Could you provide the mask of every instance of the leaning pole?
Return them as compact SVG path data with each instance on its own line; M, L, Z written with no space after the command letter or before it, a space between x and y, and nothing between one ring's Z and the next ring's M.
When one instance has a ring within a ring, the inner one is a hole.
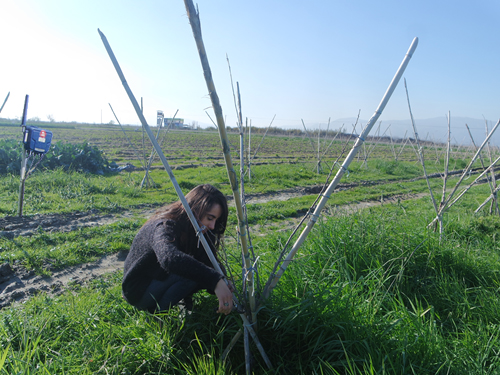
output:
M401 64L391 82L379 105L364 129L356 141L353 147L341 166L336 175L326 190L311 216L306 226L295 243L276 274L271 275L262 295L263 300L267 298L276 285L311 230L318 219L320 214L333 191L340 181L352 161L361 147L370 131L382 113L405 70L418 44L418 38L415 37Z
M140 121L152 143L154 148L159 156L162 163L190 220L215 270L224 275L222 270L211 250L209 245L205 238L199 225L191 210L167 160L153 133L148 124L138 103L129 86L107 39L103 33L98 29L99 34L106 50L120 79L125 90L138 116ZM245 328L249 333L257 347L267 366L271 369L272 365L257 335L252 327L252 322L249 321L244 312L238 311ZM238 306L238 302L233 295L235 306ZM224 279L227 283L225 276Z

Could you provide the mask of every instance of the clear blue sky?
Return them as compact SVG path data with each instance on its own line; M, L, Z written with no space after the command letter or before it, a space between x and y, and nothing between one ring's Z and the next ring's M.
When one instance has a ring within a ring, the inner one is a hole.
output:
M442 128L446 128L445 115L450 111L452 117L486 118L494 124L500 116L499 30L500 2L496 0L455 1L355 1L262 1L201 0L196 3L199 8L204 41L227 125L235 126L236 118L226 54L231 65L233 80L240 85L243 114L255 126L267 127L275 114L277 127L300 126L302 118L309 128L333 120L356 117L361 109L361 119L369 120L415 36L419 38L419 45L404 75L408 84L413 113L416 119L443 117ZM144 98L144 111L149 124L155 124L157 110L161 108L169 118L179 109L177 117L203 125L211 123L205 112L211 105L183 1L67 0L3 0L0 4L2 49L0 68L0 101L10 92L10 97L0 117L21 117L25 94L30 94L28 117L39 117L46 121L48 114L61 121L109 122L114 119L108 104L113 105L121 124L140 124L98 35L98 28L105 34L137 99ZM402 80L380 119L385 123L409 118L404 88Z

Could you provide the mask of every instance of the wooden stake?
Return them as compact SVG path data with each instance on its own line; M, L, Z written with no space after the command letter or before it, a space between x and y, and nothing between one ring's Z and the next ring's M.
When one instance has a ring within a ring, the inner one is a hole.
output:
M148 180L147 179L151 180L153 186L156 186L152 178L149 173L149 171L155 158L156 154L154 147L153 148L150 154L146 168L145 176L144 176L142 182L141 180L140 188L142 188L144 184L144 182ZM172 118L169 122L165 130L165 135L169 128L172 123L176 117L178 112L178 110L177 110ZM160 135L161 129L161 124L158 128L156 136L157 142L158 140ZM161 142L158 142L161 148ZM163 119L162 117L162 121L163 123Z
M496 187L492 194L475 210L475 213L479 212L490 200L494 199L496 195L500 189L500 185L497 187Z
M309 140L311 144L313 152L315 151L315 147L312 139L304 123L303 119L301 119L305 132L305 133ZM317 162L316 168L317 170L318 175L319 173L319 166Z
M401 146L398 154L396 160L397 161L401 155L405 147L409 140L409 137L406 137L407 131L406 131L404 136L403 139L407 139L406 140L402 146Z
M408 105L412 126L414 131L414 135L417 143L418 153L419 159L423 168L424 175L426 179L427 184L431 197L434 209L435 209L436 215L438 215L439 210L431 187L429 178L426 170L424 156L423 148L420 144L417 130L415 124L411 109L408 91L407 89L406 80L404 80L405 87Z
M474 139L468 126L468 124L465 124L466 127L468 131L468 133L471 139L472 144L474 148L474 150L477 150L477 147L475 143ZM484 161L484 160L481 154L479 154L479 158L483 169L484 171L486 168ZM494 189L494 188L488 175L487 177L487 181L490 187L490 190L492 194ZM490 158L490 163L492 162ZM493 171L493 176L494 174L494 169Z
M342 131L344 127L344 124L343 124L339 131L336 134L332 139L330 143L323 153L321 157L321 161L323 158L326 154L332 145L335 140L339 135Z
M250 159L251 151L251 129L252 125L251 124L251 119L248 128L248 156L249 160L248 165L248 171L249 183L251 180L251 175L252 177L251 168L251 163L252 159ZM248 123L248 118L247 120L247 125Z
M104 45L126 91L142 124L162 162L167 172L179 198L196 232L215 270L223 275L222 270L211 250L202 232L196 219L193 214L167 161L155 137L145 119L135 97L129 87L111 48L104 34L98 29L100 35ZM243 323L250 334L268 367L273 368L251 324L243 313L239 313ZM235 306L237 306L237 302L235 299Z
M0 108L0 114L3 109L10 95L10 93L9 91L1 107Z
M207 255L215 268L220 274L224 275L207 242L201 231L197 220L194 216L174 175L171 168L147 122L128 84L112 50L104 34L98 29L101 38L110 58L130 100L138 116L145 131L150 139L164 166L167 172L179 198L196 232L207 253Z
M192 0L184 0L185 5L202 66L207 87L209 93L216 118L225 161L226 167L232 190L237 213L239 228L239 233L247 277L248 295L252 319L252 323L255 323L256 317L255 301L254 282L254 271L252 267L247 241L247 233L246 229L247 225L245 220L240 193L238 187L238 182L231 158L229 143L224 120L222 110L213 80L202 36L199 15L195 9Z
M496 192L491 191L493 196L491 202L490 210L490 214L494 213L492 212L494 211L500 214L500 210L498 205L498 201ZM492 186L495 191L496 189L496 179L495 174L493 169L492 172ZM492 159L492 155L491 150L490 143L488 140L487 147L488 155L491 163ZM488 125L486 119L485 120L485 126L486 134L488 134Z
M272 119L263 136L259 144L254 153L253 157L250 159L252 160L254 159L262 144L268 132L271 127L276 116L276 114L275 114Z
M137 155L136 151L132 142L127 135L125 131L125 130L121 124L110 103L108 103L116 120L124 134L125 137L129 143L130 146L134 154L143 168L145 169L145 166L142 159L141 159L139 155Z
M473 185L475 185L485 174L486 176L489 171L494 170L494 166L500 161L500 157L498 157L495 161L491 163L491 165L486 168L474 181L465 188L462 191L455 199L448 204L448 209L454 205ZM494 194L495 189L494 188L490 194Z
M22 218L23 210L23 206L25 187L26 174L27 164L27 159L26 154L27 152L24 147L24 142L22 145L22 157L20 175L20 186L19 193L18 212L18 216ZM28 109L29 95L26 95L24 105L22 118L21 127L23 133L23 137L26 128L27 112Z
M397 161L397 155L396 157L395 147L393 143L393 140L392 133L389 129L390 138L390 142L391 148L395 161Z
M493 134L500 124L500 118L494 127L483 142L481 146L480 146L464 171L462 175L452 191L448 196L447 200L444 203L442 207L439 211L439 214L442 215L447 209L448 204L451 200L454 194L457 190L463 180L468 173L480 153L485 145L489 140ZM437 216L432 222L427 225L430 227L438 220Z

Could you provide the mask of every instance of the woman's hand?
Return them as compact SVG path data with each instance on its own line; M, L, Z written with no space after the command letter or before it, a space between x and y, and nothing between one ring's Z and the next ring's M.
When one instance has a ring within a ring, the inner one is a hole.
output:
M233 299L232 301L233 296L231 291L224 279L220 279L215 288L215 293L219 301L219 307L217 311L219 313L223 313L227 315L232 311L233 305Z

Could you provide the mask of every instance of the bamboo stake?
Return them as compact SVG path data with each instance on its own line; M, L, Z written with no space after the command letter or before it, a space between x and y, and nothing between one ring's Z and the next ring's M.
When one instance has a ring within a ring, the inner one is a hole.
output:
M315 149L315 147L311 137L307 129L303 120L302 118L301 121L304 128L305 133L311 144L313 152Z
M439 207L440 212L444 204L446 197L446 188L449 170L448 171L449 166L450 146L450 136L451 132L450 121L450 112L448 112L448 137L446 153L445 160L445 167L443 179L443 183L442 196ZM439 233L442 234L443 232L443 228L442 215L438 215L439 229Z
M27 158L26 156L27 152L22 144L22 157L20 173L20 184L19 193L18 212L18 216L22 218L23 210L23 206L25 187L25 181L27 176L26 172L27 166ZM26 95L24 105L21 126L23 133L24 133L26 126L27 114L29 98L29 95Z
M500 124L500 118L492 130L488 135L481 146L479 148L467 167L464 171L461 177L457 183L454 189L450 194L445 205L450 201L453 195L456 191L464 178L467 174L476 160L481 151L484 147Z
M251 151L251 119L248 128L248 160L249 158L248 167L248 171L249 181L251 181L251 162L252 160L250 159ZM247 123L248 125L248 122Z
M375 124L385 107L398 83L418 44L418 38L414 38L411 45L390 84L379 105L359 137L358 138L334 178L326 190L304 229L288 254L277 274L271 274L262 296L265 300L276 286L286 269L293 259L298 250L304 241L317 220L326 203L330 196L359 150L374 124Z
M409 140L409 137L406 137L407 131L406 131L404 136L403 139L407 139L406 140L402 146L401 146L398 154L396 160L398 160L407 144Z
M247 282L249 293L249 301L252 318L252 322L255 323L256 316L255 307L254 280L254 272L251 266L250 257L247 244L246 224L243 212L242 203L238 187L238 183L232 161L230 151L229 142L226 131L222 110L213 80L211 71L202 37L200 21L198 12L194 7L192 0L184 0L188 16L198 51L204 74L205 79L211 100L213 109L216 116L226 167L232 190L238 218L239 228L239 233L247 277Z
M245 150L244 143L244 136L242 120L241 104L241 100L240 96L239 85L237 81L237 105L238 125L240 133L240 188L242 201L245 206L244 193L244 148Z
M320 149L320 132L321 134L320 128L320 124L318 124L318 130L317 147L317 174L320 174L321 172L321 166Z
M366 143L367 142L363 143L363 162L360 166L360 170L361 168L365 164L365 160L367 159L367 152ZM358 154L358 162L359 160L360 154L359 156Z
M276 116L276 114L275 114L272 119L264 134L264 135L261 140L251 159L252 160L254 159L262 144L267 134L273 123Z
M141 182L140 187L142 189L144 182L150 178L149 173L150 168L152 164L155 153L155 151L154 146L153 148L148 159L146 166L145 174ZM158 141L160 134L161 128L161 124L159 124L155 138ZM153 182L152 186L155 186L154 182ZM149 186L149 184L147 181L147 186ZM174 117L175 119L175 114Z
M500 210L498 204L497 196L496 192L492 192L493 198L492 196L493 200L491 202L490 210L490 214L492 214L494 210L500 214ZM491 150L490 143L488 140L487 146L487 150L489 158L491 163L492 159L492 155ZM492 185L495 190L496 188L496 179L495 174L493 169L492 172ZM486 119L485 120L485 124L486 134L488 134L488 125Z
M222 361L225 361L229 353L240 338L243 333L243 329L240 328L235 335L226 348L223 353L221 357Z
M500 185L498 186L497 186L493 192L475 211L475 213L479 212L490 200L494 198L500 189Z
M155 137L146 121L135 97L129 87L126 81L121 69L107 40L103 33L98 29L100 35L104 45L122 83L142 124L161 160L167 172L179 198L207 254L215 270L224 275L220 266L212 252L209 245L204 236L193 213L192 212L178 183ZM261 344L245 314L239 313L245 327L253 338L256 345L262 356L269 368L273 368ZM235 300L235 307L237 305ZM226 282L228 281L224 278Z
M358 152L357 157L357 161L358 163L360 159L360 155ZM354 135L355 133L358 137L358 133L357 135L356 130L354 126L353 133ZM362 146L364 147L364 141Z
M226 53L226 58L228 66L229 73L230 75L231 87L233 96L233 100L238 121L238 125L240 128L241 122L240 113L238 109L238 104L236 98L233 81L232 73L230 64L229 59L227 54Z
M305 221L311 214L315 208L318 202L323 195L324 192L328 187L331 176L336 165L339 165L339 161L343 156L351 140L354 135L352 133L346 140L335 162L333 162L328 175L325 181L326 181L321 191L318 195L316 199L311 206L308 211L302 218L299 223L295 227L281 251L271 273L272 274L276 274L276 272L286 254L286 250L287 251L292 240Z
M226 58L227 60L230 77L233 96L233 100L235 107L237 118L237 123L239 131L240 139L240 192L244 209L245 217L247 217L246 212L246 208L244 194L244 150L245 152L244 143L244 136L242 120L241 101L239 86L239 84L237 81L237 98L235 93L232 74L231 67L228 57L226 53Z
M314 143L307 129L303 120L304 119L301 119L305 132L305 133L309 140L311 144L313 152L315 152L316 146L315 148ZM319 151L317 157L318 157L316 167L318 175L320 172L320 164Z
M100 35L104 45L119 77L145 131L150 139L164 166L167 172L179 198L185 209L188 216L194 227L196 232L206 251L209 258L217 271L224 275L209 246L200 229L199 225L190 208L166 158L165 157L155 137L146 121L140 108L130 88L114 54L104 34L98 29Z
M364 164L367 168L368 167L367 162L368 159L375 147L377 143L377 142L374 138L373 140L373 144L369 147L367 152L365 153L365 157L361 166L362 168ZM379 140L380 138L380 128L381 124L379 121L379 124L375 133L375 134L379 136Z
M416 159L415 164L419 162L419 157L417 149L416 150L415 146L411 140L410 139L409 143L417 158L417 161ZM412 159L408 160L411 161L411 160Z
M482 150L484 146L489 140L493 134L500 124L500 118L494 127L480 146L464 171L458 182L456 184L453 190L449 195L447 199L444 203L442 209L441 207L438 213L442 215L447 209L447 205L452 198L454 194L467 174L475 161ZM429 227L434 224L438 218L436 217L432 222L428 224L428 228Z
M164 127L165 130L162 137L160 141L158 142L161 148L164 146L162 146L166 136L172 125L174 121L179 110L177 109L172 118L168 122L166 127ZM151 164L152 164L157 154L154 152L153 154L152 152L152 157ZM149 177L154 184L154 182L152 179L150 175Z
M255 265L256 261L249 229L247 211L246 200L244 186L244 156L245 152L244 143L244 132L242 120L241 99L239 85L237 81L238 108L240 127L241 142L240 149L240 160L241 166L240 170L241 190L241 196L244 216L245 220L246 228L246 232L248 236L248 249L250 253L253 265L252 267L255 271L254 280L254 284L256 281L257 289L259 289L260 285L258 270ZM247 279L244 276L243 280ZM245 286L245 292L246 290L246 284Z
M123 127L113 109L110 103L108 103L118 124L120 125L121 129L123 132L125 137L129 143L130 146L134 154L140 163L143 168L145 169L145 166L142 159L141 159L139 155L137 155L136 151L132 142L127 135L124 128Z
M500 161L500 157L498 157L495 161L491 163L491 165L486 168L474 181L465 188L462 191L453 201L449 203L448 208L448 209L454 205L463 195L485 175L489 172L489 171L494 170L494 166ZM491 193L494 194L494 188Z
M245 326L244 331L244 344L245 360L245 364L246 374L250 374L251 372L251 355L249 337L248 329Z
M336 134L332 139L330 143L323 153L321 157L322 160L323 158L326 154L332 145L335 140L342 131L344 124L343 124L339 131Z
M149 157L145 175L140 185L140 188L142 188L144 183L147 178L149 178L153 184L154 185L155 185L154 180L153 182L151 175L150 177L149 171L155 158L156 153L154 147L151 152ZM169 127L176 117L178 112L178 108L177 110L172 118L169 122L165 130L165 135L168 130ZM156 136L157 142L159 138L161 130L161 124L158 128ZM160 145L161 148L161 146L160 142L158 142Z
M323 142L322 142L324 146L326 145L327 141L327 140L329 129L331 118L329 117L327 124L327 125L324 138L323 137Z
M469 128L468 124L465 124L466 127L468 131L468 133L471 139L472 144L474 148L474 150L477 150L477 146L476 145L473 137ZM494 188L488 175L487 177L487 181L490 187L490 191L493 193ZM483 170L486 169L484 162L484 160L481 154L479 154L479 157ZM490 159L490 163L492 162ZM494 176L494 171L493 174Z
M393 143L393 140L392 133L389 129L390 139L390 144L393 155L395 160L397 160L395 149L395 147Z
M1 107L0 108L0 114L3 109L10 95L10 93L9 91Z
M146 159L145 140L145 130L143 126L141 127L142 135L142 151L144 162L145 166L146 164ZM143 99L141 96L141 100L140 109L141 113L143 113ZM149 179L147 179L147 186L149 189ZM148 175L148 173L145 174Z
M433 193L430 185L430 181L426 170L423 149L420 145L418 135L411 109L408 91L407 89L406 80L404 80L405 87L407 99L411 122L413 128L418 150L418 156L422 165L425 178L426 178L427 184L431 197L432 201L436 214L438 214L438 207Z
M242 119L241 98L239 84L237 81L237 108L238 122L240 133L240 191L244 216L246 225L246 230L248 237L248 248L251 254L252 263L255 263L255 255L253 251L253 247L251 239L250 234L248 223L247 209L246 202L244 184L244 177L245 173L244 168L244 156L245 152L244 141L244 133ZM246 282L245 284L246 277L243 277L244 283L244 291L246 291ZM257 269L255 267L255 273L258 275ZM257 286L258 284L258 276L257 278Z

